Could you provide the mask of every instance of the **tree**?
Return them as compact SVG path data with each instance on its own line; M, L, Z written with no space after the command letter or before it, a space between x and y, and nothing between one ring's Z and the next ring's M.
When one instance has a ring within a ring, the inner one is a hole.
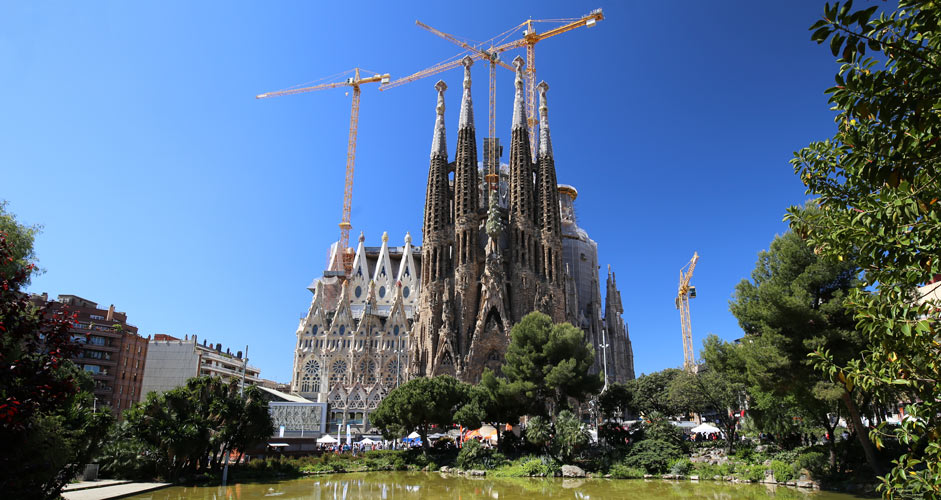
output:
M602 414L607 418L612 418L623 419L628 414L637 413L634 400L635 394L635 390L633 381L627 383L616 383L610 384L606 390L599 395L598 400Z
M745 384L736 381L724 372L711 368L707 364L695 373L682 373L672 380L669 387L670 398L687 411L700 414L711 413L722 427L726 435L727 449L730 454L734 446L736 430L740 408L745 396ZM719 339L713 335L707 338L706 342L715 342Z
M734 298L730 302L730 309L746 334L740 353L751 390L756 395L755 406L760 410L771 410L780 405L779 398L789 398L800 410L802 416L808 416L828 431L831 468L836 464L834 425L830 415L839 413L841 401L847 409L856 408L856 400L866 401L870 396L859 391L854 394L829 380L826 374L817 369L808 355L818 349L826 349L844 363L856 356L865 348L845 303L848 292L857 285L858 268L850 254L841 260L824 258L815 254L813 247L790 230L772 240L769 251L761 251L750 281L745 279L737 285ZM816 207L809 206L801 209L795 209L795 213L810 214L820 212ZM857 436L868 443L867 433L857 424ZM719 348L717 344L711 351L719 357ZM878 471L874 457L871 464Z
M670 416L674 416L683 412L684 408L671 398L669 392L669 386L672 380L682 373L679 369L669 368L664 370L639 377L632 382L633 390L633 403L638 412L646 415L655 412Z
M431 378L423 377L415 378L392 390L381 402L372 415L372 421L383 433L387 438L394 439L415 428L421 437L424 452L428 452L429 446L427 437L431 425L448 426L455 422L456 415L470 400L470 386L450 376L442 375Z
M20 286L25 286L29 284L31 275L41 271L35 266L36 257L33 247L35 237L41 230L41 226L24 226L17 221L15 215L6 211L7 202L0 199L0 233L6 234L9 255L0 264L0 276L11 277L20 269L30 268Z
M834 258L853 254L863 271L863 278L847 300L867 349L851 361L842 362L822 348L817 354L820 368L849 390L855 387L870 391L895 386L909 393L906 411L911 417L895 433L907 450L895 463L894 469L883 478L882 491L885 496L941 495L941 394L938 334L940 317L938 303L917 288L941 272L937 251L941 244L941 138L941 32L938 28L941 17L941 3L924 0L901 0L896 11L873 17L879 6L854 11L850 2L825 7L824 17L811 27L813 41L827 42L840 65L835 86L825 91L836 114L837 131L832 138L808 145L791 160L795 170L823 210L815 213L789 212L787 218L792 228L808 240L819 253ZM871 433L878 445L884 433Z
M506 353L502 373L509 384L513 385L518 392L523 412L534 415L551 416L559 409L567 407L569 398L581 401L589 394L595 393L604 385L600 375L590 375L588 371L594 361L594 349L584 341L584 332L568 323L552 324L550 316L537 312L533 312L523 317L511 330L511 340Z
M0 491L13 498L58 498L61 490L96 452L113 420L109 412L96 413L92 411L91 391L94 384L90 378L68 360L76 349L69 331L72 317L66 309L58 311L35 307L22 290L36 267L28 260L32 257L32 230L17 225L13 217L2 213L0 204L0 282L0 443Z
M128 410L124 415L135 439L145 444L155 456L158 470L169 479L176 480L183 472L218 471L223 457L233 450L243 451L247 448L270 437L275 431L267 410L267 401L260 389L246 386L243 396L239 394L238 381L224 382L221 378L204 376L189 379L185 385L160 394L149 393L146 400Z

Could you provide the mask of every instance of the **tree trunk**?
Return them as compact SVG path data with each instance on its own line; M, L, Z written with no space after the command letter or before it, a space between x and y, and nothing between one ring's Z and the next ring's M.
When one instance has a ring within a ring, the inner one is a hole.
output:
M844 391L842 399L850 415L852 424L857 434L859 441L862 446L868 463L878 477L884 474L877 460L873 446L869 438L868 431L862 424L857 408L849 392Z
M423 454L427 455L430 448L427 437L427 426L423 425L419 427L420 438L422 442L422 446Z

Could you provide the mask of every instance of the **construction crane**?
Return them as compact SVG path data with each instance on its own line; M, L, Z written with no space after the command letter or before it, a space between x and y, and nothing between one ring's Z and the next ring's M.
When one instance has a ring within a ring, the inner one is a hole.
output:
M468 54L474 59L485 59L491 62L490 101L490 123L494 124L495 104L495 77L493 67L495 63L515 71L515 69L499 61L499 54L509 50L526 47L527 89L527 119L530 137L531 153L535 157L535 127L537 120L535 114L535 87L536 83L535 64L535 43L583 26L591 27L604 18L601 8L590 13L577 19L564 19L528 20L493 38L475 47L461 41L452 35L438 31L418 21L417 25L462 47L465 51L451 59L402 78L380 86L380 90L389 89L460 66L462 56ZM564 22L567 23L542 33L536 33L532 23ZM523 28L523 38L509 42L501 42ZM490 137L494 137L494 128L491 124ZM490 47L485 50L480 47Z
M695 287L690 285L690 281L699 258L698 253L694 252L694 256L685 267L680 270L678 293L675 301L677 310L680 310L682 333L684 356L684 367L687 372L692 373L696 371L695 359L692 342L691 327L689 308L689 299L696 298L696 291ZM682 269L687 269L685 273Z
M341 222L338 224L341 230L339 242L339 247L343 254L344 268L347 275L351 272L354 254L349 247L349 234L352 227L351 222L351 210L358 123L358 118L360 103L360 85L368 83L376 83L385 84L390 81L390 74L374 74L373 76L361 77L361 68L355 68L339 75L347 75L352 72L353 76L341 81L316 85L269 92L256 95L256 99L260 99L297 94L340 87L352 87L353 91L350 119L343 209Z
M499 161L496 154L495 127L496 119L495 114L496 66L499 65L515 72L515 68L500 61L499 53L493 51L492 45L487 51L471 46L451 35L440 31L421 22L416 20L417 25L479 56L489 62L489 96L488 121L489 153L488 173L486 178L491 190L497 190L499 176L497 171Z
M535 44L546 39L572 30L581 27L592 27L599 21L604 19L602 9L598 8L578 19L552 20L527 20L520 26L525 26L524 37L516 42L510 42L508 49L526 46L527 104L527 117L530 137L531 155L535 157L536 142L535 137L535 125L537 121L535 113L535 95L536 79L535 56ZM532 23L547 22L568 21L565 25L554 28L542 33L536 33Z

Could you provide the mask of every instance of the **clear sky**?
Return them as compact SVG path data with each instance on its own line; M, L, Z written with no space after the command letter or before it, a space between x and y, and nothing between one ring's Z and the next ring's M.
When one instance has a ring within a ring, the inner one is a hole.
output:
M616 271L639 374L682 365L680 321L674 302L680 268L698 251L702 257L693 277L699 296L690 304L696 350L709 332L733 340L743 334L727 307L735 285L753 270L758 252L787 227L781 221L786 208L807 198L788 161L793 151L834 132L823 89L831 85L836 68L828 49L809 41L808 27L822 14L823 2L640 2L580 2L6 2L0 5L0 195L22 222L45 226L35 245L45 274L33 280L30 292L78 295L125 312L142 333L193 334L238 350L249 344L249 357L265 378L289 382L297 323L309 304L308 283L322 271L328 245L337 238L342 201L350 99L343 88L261 101L253 96L359 67L403 77L456 54L460 49L414 26L415 19L473 40L485 40L526 19L575 18L601 6L607 19L537 44L537 77L549 82L549 113L559 181L578 187L578 222L598 242L600 263ZM353 239L364 230L369 245L378 245L383 230L400 246L407 230L419 241L438 78L447 81L448 150L454 154L462 72L456 70L380 93L374 84L363 88L352 217ZM497 85L497 133L507 141L512 113L512 73L501 68ZM478 141L486 135L487 66L479 63L473 69Z

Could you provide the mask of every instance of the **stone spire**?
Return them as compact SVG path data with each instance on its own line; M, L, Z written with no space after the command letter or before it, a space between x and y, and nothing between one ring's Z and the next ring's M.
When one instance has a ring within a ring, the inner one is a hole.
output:
M537 213L536 222L543 232L548 232L551 238L561 234L561 226L557 178L551 144L546 93L549 87L547 83L543 81L537 85L540 100L539 113L540 117L539 146L536 170L536 209ZM559 278L552 275L561 273L561 265L556 269L547 268L546 276L555 280ZM546 266L553 266L552 262L546 262Z
M513 61L516 70L514 110L510 143L509 165L510 169L509 189L508 224L510 276L510 291L515 297L511 299L512 305L512 313L511 322L518 322L526 313L530 312L537 296L536 283L541 265L539 261L541 254L539 234L534 196L533 165L524 105L523 76L525 65L523 58L518 56Z
M525 61L521 56L517 56L512 62L516 68L515 87L514 110L511 130L516 130L520 128L528 131L525 111L524 90L524 79Z
M444 81L440 80L436 83L435 88L438 92L436 111L436 119L431 152L431 156L439 155L447 159L446 132L444 118L445 105L444 98L444 93L447 87Z
M537 86L537 90L539 93L540 102L539 107L539 142L538 157L545 157L552 156L552 149L549 125L548 122L548 108L547 104L546 93L549 87L545 81L541 81Z
M471 94L471 77L470 70L474 60L468 56L461 61L464 66L463 90L457 144L454 162L453 217L454 223L453 244L451 255L454 267L454 277L453 310L445 308L450 324L446 324L448 334L454 337L448 339L447 356L461 356L467 341L466 337L474 324L477 310L477 285L479 281L479 256L480 252L479 233L479 190L477 160L477 148ZM442 358L447 355L440 344L434 364L437 367L457 366L461 364L458 360Z
M470 69L473 64L473 59L469 56L465 56L462 60L462 64L464 67L463 91L459 123L459 129L474 128L474 120L471 95L471 74Z

